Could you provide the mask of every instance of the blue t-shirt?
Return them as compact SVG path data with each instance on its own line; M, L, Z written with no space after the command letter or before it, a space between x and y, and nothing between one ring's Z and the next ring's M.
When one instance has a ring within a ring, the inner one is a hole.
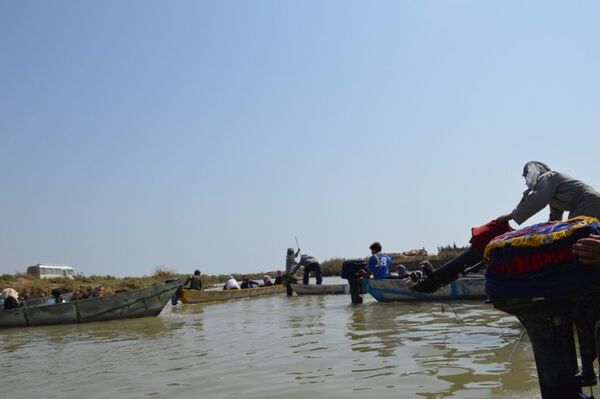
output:
M374 279L383 279L388 277L389 273L389 267L392 262L392 257L385 253L378 253L378 254L370 256L368 260L368 267L372 274Z

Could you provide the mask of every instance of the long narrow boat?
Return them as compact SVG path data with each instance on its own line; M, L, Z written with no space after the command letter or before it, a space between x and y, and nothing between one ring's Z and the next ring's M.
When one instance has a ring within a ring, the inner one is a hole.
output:
M349 286L346 282L346 284L338 284L316 285L291 284L292 289L296 292L297 295L319 295L342 294L349 294Z
M202 290L182 289L179 298L183 304L188 304L226 301L228 300L255 297L260 296L278 294L285 292L285 286L281 285L275 285L273 286L261 287L245 289L223 290Z
M407 285L407 281L400 279L362 279L363 292L367 292L380 302L412 301L443 300L460 300L485 299L485 278L482 276L467 276L458 279L432 293L423 293L411 290Z
M174 280L146 288L123 292L112 295L67 302L58 304L35 306L22 306L18 308L0 311L0 328L56 324L67 324L151 316L157 316L181 285L180 280Z

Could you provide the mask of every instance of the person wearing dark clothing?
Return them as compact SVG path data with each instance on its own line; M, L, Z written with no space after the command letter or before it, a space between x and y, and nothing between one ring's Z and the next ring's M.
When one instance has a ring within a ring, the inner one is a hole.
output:
M189 289L197 290L201 290L203 286L202 277L201 278L201 273L199 270L195 270L193 275L189 277L183 285L185 287L189 282Z
M341 270L341 278L348 280L351 299L353 304L359 304L363 303L361 284L361 278L368 278L371 272L368 270L367 262L361 259L355 260L347 260L343 262Z
M283 276L281 271L279 270L278 269L274 283L274 285L282 285L283 283Z
M242 282L240 286L241 289L245 289L258 287L259 285L258 283L249 279L247 275L243 275L242 278Z
M316 282L317 286L322 284L322 275L321 268L320 264L315 257L305 254L301 256L300 262L296 266L292 273L295 273L300 267L304 266L303 285L309 285L309 276L311 272L315 272Z

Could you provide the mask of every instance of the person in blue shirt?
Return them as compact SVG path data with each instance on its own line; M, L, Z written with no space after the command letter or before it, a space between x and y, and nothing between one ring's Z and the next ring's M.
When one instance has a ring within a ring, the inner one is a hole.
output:
M374 279L384 279L389 277L390 275L389 269L391 265L392 261L391 256L387 254L382 252L382 247L379 242L375 242L369 247L372 255L368 259L367 266L372 275Z

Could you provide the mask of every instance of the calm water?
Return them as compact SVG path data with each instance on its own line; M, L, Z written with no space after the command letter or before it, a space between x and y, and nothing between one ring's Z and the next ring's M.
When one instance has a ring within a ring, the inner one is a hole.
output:
M539 398L538 385L530 342L516 319L479 302L400 304L381 304L368 297L363 305L351 306L349 295L290 297L280 296L202 305L167 306L159 317L77 325L1 330L0 357L3 367L1 397L20 398L40 397L53 398L331 398Z

